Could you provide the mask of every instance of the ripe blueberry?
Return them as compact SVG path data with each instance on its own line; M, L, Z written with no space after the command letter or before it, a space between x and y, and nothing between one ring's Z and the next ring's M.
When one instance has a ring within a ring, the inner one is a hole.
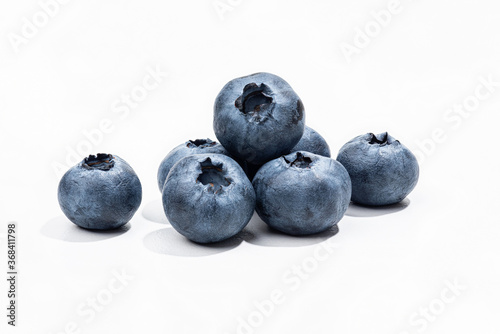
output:
M252 185L237 162L227 156L219 154L199 154L185 157L173 166L166 180L162 193L163 205L166 215L172 226L180 233L190 240L200 243L208 243L221 241L229 238L237 234L245 227L252 217L255 206L255 193Z
M348 207L351 196L351 182L348 174L344 167L335 160L304 151L299 151L270 161L262 166L254 177L253 182L257 198L256 210L261 219L271 227L285 233L293 235L307 235L322 232L330 228L340 221Z
M99 153L95 156L91 155L78 164L67 171L60 181L58 189L58 198L61 209L71 222L83 228L105 230L117 228L127 223L138 209L142 198L142 188L139 179L134 171L127 162L115 155Z
M214 107L214 120L213 125L216 136L222 145L234 156L239 159L255 165L260 165L290 151L299 141L304 131L304 107L301 100L286 81L275 75L268 73L257 73L251 75L235 79L226 84L217 96Z
M419 168L417 160L410 150L386 132L377 135L370 133L356 137L344 145L340 150L337 159L347 169L352 181L352 201L363 205L374 206L388 205L400 202L413 190L417 183L419 175Z

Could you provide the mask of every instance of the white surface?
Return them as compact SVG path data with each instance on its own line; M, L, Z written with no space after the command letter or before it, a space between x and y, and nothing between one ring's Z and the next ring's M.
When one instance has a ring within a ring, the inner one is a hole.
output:
M467 118L445 119L448 109L474 95L482 77L500 81L499 3L491 1L402 1L400 10L372 41L348 62L340 50L341 43L353 43L357 27L363 28L373 20L370 12L387 8L389 1L221 1L234 4L221 20L210 1L70 1L15 53L9 40L10 33L22 34L23 17L30 18L41 10L37 1L4 1L0 6L0 66L1 220L19 222L19 325L12 333L62 333L74 321L81 333L237 333L240 319L259 321L255 304L282 292L281 301L257 328L247 328L241 333L497 333L500 294L498 256L500 249L498 147L500 87L496 87ZM270 233L255 219L241 241L205 248L188 243L167 225L162 215L156 183L157 166L170 149L188 139L214 137L212 130L212 104L218 92L229 79L259 71L273 72L288 80L306 105L307 123L327 139L334 154L347 141L360 133L388 131L414 151L440 127L446 136L422 162L420 183L405 204L380 211L351 207L339 226L339 234L300 239ZM69 150L76 150L86 139L82 132L98 128L105 118L115 126L84 153L107 152L120 155L133 166L143 183L143 203L127 230L105 234L95 234L77 229L64 218L55 197L59 177L53 170L54 163L66 164ZM123 271L134 277L91 321L87 306L77 311L88 298L106 297L109 282L115 284L113 271ZM119 98L139 88L151 67L169 73L129 114ZM313 266L316 253L322 261L301 279L290 271L294 266ZM454 280L466 288L456 296L445 289ZM417 314L430 306L439 314L426 320ZM0 283L2 306L6 303L4 279ZM4 244L0 261L6 261ZM3 312L1 328L7 328Z

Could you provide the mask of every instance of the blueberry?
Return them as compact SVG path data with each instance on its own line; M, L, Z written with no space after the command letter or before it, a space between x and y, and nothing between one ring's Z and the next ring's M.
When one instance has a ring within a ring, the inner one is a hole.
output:
M419 175L419 168L417 160L410 150L385 132L377 135L370 133L356 137L344 145L340 150L337 159L347 169L352 181L352 201L359 204L371 206L377 206L393 204L400 202L413 190L417 183Z
M115 155L98 153L97 156L91 155L65 173L59 184L58 191L58 198L61 209L71 222L83 228L105 230L117 228L127 223L133 216L139 207L142 199L142 187L139 179L134 171L127 162Z
M255 206L255 193L252 185L237 162L227 156L219 154L199 154L185 157L175 164L167 177L162 193L163 205L167 217L173 227L181 234L193 241L200 243L208 243L221 241L229 238L237 234L247 225L253 214Z
M195 154L209 153L213 153L229 155L229 154L222 145L210 139L199 139L195 140L190 140L176 147L164 158L159 167L157 176L158 186L161 192L163 188L165 181L170 170L176 162L187 156Z
M330 149L325 139L318 133L310 127L306 126L302 137L298 143L290 152L305 151L326 157L331 157Z
M268 73L257 73L251 75L235 79L226 84L217 96L214 107L214 120L213 125L216 136L222 145L228 150L231 155L255 165L260 165L290 151L299 141L304 131L304 107L301 100L286 81L275 75Z
M330 228L340 221L348 207L351 196L351 182L348 174L344 167L335 160L308 152L299 151L273 160L263 165L254 177L253 184L257 198L256 211L263 221L273 228L291 235L307 235L321 232Z

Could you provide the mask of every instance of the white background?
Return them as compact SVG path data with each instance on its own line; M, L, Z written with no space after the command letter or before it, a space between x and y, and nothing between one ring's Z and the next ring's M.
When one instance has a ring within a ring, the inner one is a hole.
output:
M227 11L219 14L211 1L70 1L54 10L49 20L37 1L2 1L0 8L0 68L1 222L18 222L19 270L18 326L12 333L261 333L499 333L500 289L498 195L499 180L498 131L500 100L500 9L496 1L403 0L382 28L371 13L387 9L390 1L321 1L221 0ZM212 108L215 97L227 80L260 71L272 72L288 80L306 106L306 122L328 140L334 156L345 142L362 133L387 131L420 156L421 174L419 185L402 205L380 210L351 207L339 225L339 234L295 239L270 232L255 218L240 241L213 247L196 246L182 238L165 222L155 178L159 162L173 147L189 139L213 137ZM76 228L63 215L57 203L58 167L65 170L89 153L105 152L119 155L133 165L143 184L143 203L125 231L97 234ZM162 71L161 83L133 108L123 108L122 95L137 93L150 68ZM132 277L120 291L108 292L116 271ZM1 279L2 328L6 328L6 280ZM98 297L104 304L91 317L87 300ZM449 109L465 102L471 111L460 116ZM281 303L270 306L266 301L274 293L283 293ZM6 262L5 228L2 224L1 262ZM106 133L97 134L101 122L113 124ZM348 58L343 52L347 44L358 49ZM488 90L481 82L489 79L497 83ZM358 30L371 29L367 41ZM90 145L84 131L95 134ZM267 305L268 311L262 312L256 304ZM449 285L459 284L457 291L449 290ZM25 27L35 20L35 30ZM300 267L304 274L290 272Z

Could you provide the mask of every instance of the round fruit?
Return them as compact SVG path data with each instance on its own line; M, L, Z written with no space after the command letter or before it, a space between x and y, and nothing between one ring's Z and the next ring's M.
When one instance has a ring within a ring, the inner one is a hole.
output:
M263 221L273 228L291 235L307 235L322 232L330 228L340 221L348 207L351 195L351 182L348 174L344 167L335 160L308 152L300 151L273 160L263 165L254 177L253 182L257 198L256 211Z
M61 209L71 222L83 228L90 229L105 230L117 228L129 222L140 205L142 197L142 188L139 179L134 171L127 162L115 155L99 153L95 156L91 155L65 173L59 184L58 191L58 198Z
M340 150L337 159L347 169L352 181L352 201L363 205L374 206L388 205L400 202L413 190L417 183L419 175L419 168L417 160L410 150L385 132L377 135L370 133L356 137L344 145Z
M275 75L268 73L258 73L235 79L226 84L217 96L214 107L214 131L221 144L234 156L239 159L244 160L254 165L260 165L290 151L299 141L304 131L304 107L301 100L286 81Z
M237 234L245 227L252 217L255 206L255 193L252 185L237 162L227 156L219 154L199 154L185 157L173 166L166 180L162 193L163 205L166 215L172 226L180 233L191 240L200 243L208 243L221 241L229 238Z

